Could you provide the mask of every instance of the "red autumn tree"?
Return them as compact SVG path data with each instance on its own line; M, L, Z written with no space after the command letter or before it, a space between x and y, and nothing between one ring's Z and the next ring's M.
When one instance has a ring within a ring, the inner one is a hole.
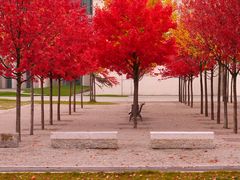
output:
M21 86L23 82L27 80L24 75L29 69L31 64L37 59L33 58L33 46L34 41L38 39L39 34L41 28L38 24L38 19L35 11L38 7L37 6L37 1L28 0L24 1L16 0L9 1L1 0L0 3L0 28L1 36L0 40L1 70L1 74L6 77L10 77L16 79L17 83L16 118L16 130L21 136L21 122L20 124L21 116Z
M237 93L236 89L237 85L237 76L239 73L239 68L240 52L239 53L240 46L239 32L240 33L239 25L240 13L239 15L240 7L240 2L237 0L209 0L211 1L203 0L205 1L199 0L194 1L192 0L184 0L183 2L185 7L186 7L184 12L185 20L189 30L193 33L199 33L204 40L204 41L211 45L209 47L211 52L211 56L222 66L229 71L232 76L233 80L234 107L233 120L234 128L234 133L237 133L238 129L237 114Z
M138 103L138 99L139 81L143 75L151 71L157 65L162 65L172 57L175 53L175 41L171 38L169 38L168 30L176 26L171 17L172 13L172 6L163 6L160 2L151 6L148 4L148 0L112 0L105 8L96 10L96 15L94 20L94 24L98 38L99 59L101 62L102 66L119 73L120 74L127 74L127 78L132 78L134 82L133 112L134 128L137 128Z

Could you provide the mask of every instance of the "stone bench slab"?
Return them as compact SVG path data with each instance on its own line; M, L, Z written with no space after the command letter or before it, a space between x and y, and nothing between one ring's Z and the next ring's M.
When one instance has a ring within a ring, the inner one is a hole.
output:
M211 149L215 147L214 142L214 132L150 132L151 140L151 147L154 149Z
M17 148L19 145L19 140L18 136L19 138L18 134L14 134L0 133L0 148Z
M61 148L68 149L72 148L87 149L117 149L118 147L118 143L117 136L118 132L112 131L114 132L107 131L103 132L52 132L50 138L52 147L57 148Z

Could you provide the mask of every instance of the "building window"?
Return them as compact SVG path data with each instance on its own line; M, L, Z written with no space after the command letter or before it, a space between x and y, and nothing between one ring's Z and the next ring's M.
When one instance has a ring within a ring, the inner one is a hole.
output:
M82 0L82 6L85 7L86 7L87 14L92 15L93 11L92 4L92 0Z

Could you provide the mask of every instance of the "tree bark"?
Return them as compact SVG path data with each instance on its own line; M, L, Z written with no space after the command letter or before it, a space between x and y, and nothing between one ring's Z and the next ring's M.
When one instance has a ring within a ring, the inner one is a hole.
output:
M133 104L133 116L134 128L137 128L137 118L139 107L138 102L138 98L139 82L139 65L135 64L134 65L134 89Z
M74 80L74 84L73 93L73 112L76 112L76 80Z
M81 107L83 110L83 77L82 75L80 79L81 83Z
M230 94L230 103L233 103L233 77L231 77L231 81Z
M215 70L211 69L211 120L214 120L214 81L213 83L214 77L214 71Z
M186 99L184 101L187 106L187 79L185 77L184 81L185 91L185 95L184 99Z
M50 92L49 96L50 100L50 125L53 125L53 80L51 76L50 78Z
M205 116L208 117L208 93L207 78L207 70L204 71L204 76L205 90Z
M93 77L93 101L96 102L96 79L94 74Z
M61 80L59 77L58 82L58 95L57 110L57 120L60 121L61 119L60 110L61 106L60 108L61 104Z
M200 113L203 114L203 78L202 69L200 72L200 90L201 96L200 94L201 98L201 102L200 109Z
M187 79L188 87L188 106L190 106L190 78Z
M179 76L179 102L181 102L181 78Z
M19 72L17 75L17 82L16 97L16 132L18 133L19 137L19 141L21 141L21 86L22 84L21 79L21 75Z
M223 127L227 129L228 127L228 108L227 93L227 68L224 67L223 70L223 87L222 85L223 91L223 95L224 111L224 125Z
M217 65L219 65L218 80L218 93L217 97L218 95L217 100L217 124L220 124L221 120L220 122L221 107L221 89L222 73L221 75L222 71L222 68L220 63Z
M69 99L69 115L71 115L71 105L73 104L71 104L72 90L72 81L70 81L70 86Z
M41 76L40 80L41 88L41 127L43 131L45 128L44 112L44 86L43 88L44 82L44 80Z
M34 133L34 83L32 79L31 81L31 111L30 126L30 135L33 135Z
M237 76L235 73L233 76L233 101L234 99L233 104L234 102L233 107L234 111L233 109L233 116L234 126L233 130L234 128L234 133L237 134L238 132L238 128L237 113Z
M193 76L191 76L191 106L193 109Z
M185 78L183 78L182 81L182 102L185 103Z

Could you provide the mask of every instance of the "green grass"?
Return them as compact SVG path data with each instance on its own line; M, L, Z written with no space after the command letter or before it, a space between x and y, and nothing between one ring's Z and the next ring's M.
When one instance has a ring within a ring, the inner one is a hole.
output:
M16 92L11 92L5 91L7 92L4 91L2 92L0 92L0 97L16 97ZM27 97L31 95L28 94L22 94L22 97Z
M78 180L83 179L88 180L104 180L109 179L113 180L117 179L128 180L147 180L145 179L152 180L216 180L214 179L221 180L235 180L240 179L240 172L216 172L194 173L168 173L154 172L142 171L142 172L120 173L4 173L0 174L0 179L3 180L16 180L21 179L28 180L26 179L33 180Z
M84 105L113 105L117 103L107 102L83 102ZM63 104L67 104L70 102L66 101L62 101L59 103ZM47 101L44 101L44 104L48 104L51 102ZM40 101L35 101L35 103L39 104L42 102ZM76 104L79 105L82 103L78 101L77 100ZM53 101L53 104L57 104L57 101Z
M1 99L0 100L0 110L3 110L12 109L16 107L16 100ZM25 105L30 104L30 102L23 102L20 104Z
M100 97L120 97L118 98L125 97L129 97L126 95L122 95L108 94L100 94L95 96Z
M70 91L69 85L65 85L61 87L61 96L68 96ZM53 96L57 96L58 94L58 88L57 86L53 86ZM41 88L35 88L34 91L35 95L40 95L41 93ZM44 94L45 96L49 96L49 87L45 87L44 90ZM77 94L81 91L81 87L82 86L78 85L77 84L76 89ZM88 86L84 86L83 89L84 92L89 91L89 87ZM23 92L26 93L30 93L30 89L24 89Z

